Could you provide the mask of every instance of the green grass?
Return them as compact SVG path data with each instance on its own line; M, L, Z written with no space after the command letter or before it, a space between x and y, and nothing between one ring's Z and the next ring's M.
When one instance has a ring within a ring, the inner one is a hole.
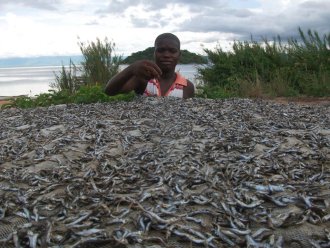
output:
M232 47L232 51L226 52L219 47L213 50L205 49L209 59L210 66L198 69L199 77L205 84L204 97L213 97L218 94L222 98L224 92L229 96L245 97L276 96L312 96L317 97L330 96L330 34L321 36L315 31L309 30L306 35L300 28L299 30L300 40L289 39L284 43L279 36L272 41L265 40L262 42L252 41L235 41Z
M125 101L131 101L135 96L133 92L129 94L122 94L114 96L109 96L105 94L103 88L97 84L93 86L82 86L73 94L66 90L58 91L50 90L49 93L43 93L38 95L34 97L28 97L24 96L18 97L14 99L10 103L2 105L1 108L17 107L18 108L26 108L45 107L53 105L74 103L81 104L87 104L99 102Z

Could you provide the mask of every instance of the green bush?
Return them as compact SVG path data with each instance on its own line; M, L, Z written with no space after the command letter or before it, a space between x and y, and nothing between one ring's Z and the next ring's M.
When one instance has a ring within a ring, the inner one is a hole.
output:
M55 82L50 85L51 87L56 89L60 91L67 91L72 94L76 92L82 84L81 78L78 75L79 70L75 64L74 64L71 59L69 65L68 70L63 64L61 71L57 75L55 72Z
M269 95L274 96L330 96L330 34L325 35L321 38L319 34L315 31L308 30L307 35L299 28L300 40L288 39L284 44L279 36L272 41L263 40L263 42L249 41L235 41L230 52L225 52L219 46L215 50L205 49L210 62L209 66L198 69L198 73L206 88L205 92L209 92L211 97L215 96L214 90L218 90L220 95L229 91L231 95L245 97ZM208 91L211 87L214 91Z
M74 102L77 103L90 103L101 102L122 101L128 101L132 100L135 96L133 92L129 94L121 94L114 96L108 96L108 95L104 93L104 91L102 87L98 85L93 85L95 86L82 86L79 90L75 95L74 98Z
M235 96L231 91L223 87L219 86L206 86L198 88L197 87L196 96L197 97L213 99L221 99L233 97Z
M43 93L38 95L34 97L28 97L24 96L18 97L8 104L1 106L1 108L15 107L20 108L24 108L45 107L53 105L73 103L83 104L87 104L99 102L125 101L130 101L136 96L133 92L129 94L121 94L114 96L109 96L105 94L103 88L97 84L93 86L82 86L78 89L76 93L71 93L65 90L59 91L50 90L49 93Z
M65 90L60 91L50 90L49 89L48 93L43 93L38 95L34 97L21 96L16 98L9 103L5 105L1 106L1 108L15 107L22 108L44 107L46 106L62 104L68 103L72 103L73 101L72 95L69 91Z
M75 103L84 103L103 102L107 102L109 97L107 96L101 88L100 86L96 85L94 86L84 86L80 87L79 91L75 94L74 99Z
M51 87L56 89L60 91L64 90L69 92L73 94L77 92L81 86L94 85L100 85L104 87L110 78L112 78L119 70L119 66L122 60L121 57L114 54L115 50L115 44L109 41L106 37L103 42L97 38L96 42L77 42L83 55L83 60L80 65L75 65L70 59L69 67L62 66L62 70L57 74L55 74L55 83L51 84Z
M82 77L84 82L85 80L86 85L93 85L98 84L102 86L105 86L109 79L113 77L118 72L122 57L114 55L115 43L110 42L106 37L102 43L98 37L96 42L85 43L83 42L79 42L80 49L85 60L81 63L82 67Z

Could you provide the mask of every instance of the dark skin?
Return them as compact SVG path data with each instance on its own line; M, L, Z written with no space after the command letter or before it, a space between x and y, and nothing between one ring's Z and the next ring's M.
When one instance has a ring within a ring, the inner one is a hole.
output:
M133 90L138 94L143 94L144 91L149 80L156 78L160 83L161 93L163 97L176 79L175 68L178 63L181 54L178 43L174 40L169 38L165 38L156 42L154 56L155 62L146 60L140 60L135 62L110 79L106 86L105 91L108 95L115 95L121 93L127 93ZM187 87L183 87L183 98L190 98L194 96L194 85L187 79Z

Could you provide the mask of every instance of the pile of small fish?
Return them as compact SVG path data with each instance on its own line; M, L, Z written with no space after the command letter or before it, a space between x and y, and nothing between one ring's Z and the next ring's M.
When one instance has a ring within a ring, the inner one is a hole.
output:
M330 247L330 105L309 106L293 104L279 104L264 100L237 99L219 100L139 97L130 102L101 103L86 105L71 104L23 110L15 108L0 110L0 247L175 247Z

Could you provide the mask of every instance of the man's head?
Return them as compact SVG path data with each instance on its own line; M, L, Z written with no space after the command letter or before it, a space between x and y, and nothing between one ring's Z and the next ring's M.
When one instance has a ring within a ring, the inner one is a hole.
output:
M155 39L155 47L154 56L156 64L160 67L163 72L168 72L173 70L174 71L177 64L179 60L181 54L180 49L180 41L176 35L169 33L164 33L160 35Z
M154 46L156 47L158 42L163 41L161 40L168 39L174 41L177 43L177 47L180 51L180 42L179 38L175 35L171 33L162 33L164 34L160 34L155 40L155 42Z

